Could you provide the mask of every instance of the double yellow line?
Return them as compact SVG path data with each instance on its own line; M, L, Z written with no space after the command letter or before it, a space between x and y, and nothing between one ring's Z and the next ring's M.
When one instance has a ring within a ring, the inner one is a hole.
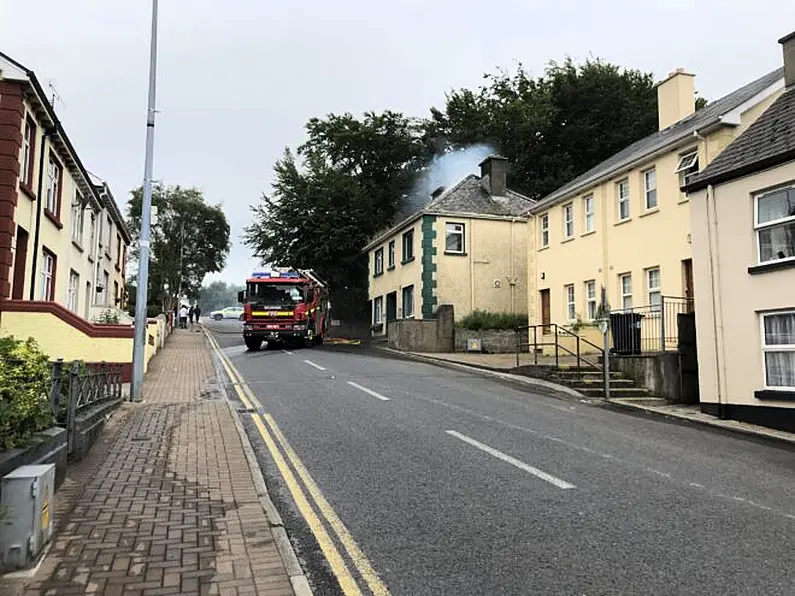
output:
M319 516L320 515L334 532L347 553L353 565L374 596L389 596L389 591L377 574L369 561L320 490L270 414L251 412L251 417L273 459L301 514L307 523L346 596L360 596L362 592L344 559ZM247 409L256 410L257 399L229 359L225 356L211 334L205 330L206 335L230 380L240 400ZM303 488L296 478L293 468L303 484Z

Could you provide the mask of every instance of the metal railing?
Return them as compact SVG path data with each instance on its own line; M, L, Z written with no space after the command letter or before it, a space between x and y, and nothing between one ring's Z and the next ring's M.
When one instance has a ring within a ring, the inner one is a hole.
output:
M102 363L96 364L86 364L80 361L66 363L61 359L51 363L52 368L49 398L51 408L58 424L66 427L70 453L74 444L75 425L78 414L83 410L102 403L122 399L122 365Z
M549 359L549 364L559 368L562 360L572 360L574 366L578 372L583 368L602 369L602 358L604 351L601 347L564 327L553 323L549 324L523 326L516 329L516 367L520 366L520 354L529 352L535 365L539 365L539 351L542 359ZM545 346L551 348L552 354L547 355L543 354ZM563 343L569 343L573 347L568 347ZM568 341L561 342L561 337Z
M673 351L677 350L679 333L677 319L679 314L693 312L693 302L692 298L661 296L659 304L614 310L610 314L610 326L612 337L612 352L621 355L627 355Z

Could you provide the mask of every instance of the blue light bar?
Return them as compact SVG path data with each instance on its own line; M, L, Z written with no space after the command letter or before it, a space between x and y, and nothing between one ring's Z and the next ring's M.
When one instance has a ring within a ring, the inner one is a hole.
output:
M290 278L300 278L301 276L299 273L295 272L285 272L281 274L281 277Z
M260 278L271 277L271 273L269 272L255 272L253 273L252 274L252 278Z

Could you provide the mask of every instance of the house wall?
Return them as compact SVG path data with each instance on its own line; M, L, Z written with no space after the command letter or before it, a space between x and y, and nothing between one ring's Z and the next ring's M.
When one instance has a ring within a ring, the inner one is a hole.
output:
M757 264L757 242L754 230L754 194L778 185L795 183L795 162L712 188L714 199L708 199L708 189L695 193L691 196L695 287L698 298L695 302L699 369L699 385L702 408L711 413L718 413L719 404L729 405L726 413L731 417L759 421L767 417L769 425L780 426L789 422L790 430L795 429L795 394L780 393L780 399L757 398L754 393L764 388L764 372L762 350L761 313L772 310L795 309L795 268L781 269L750 275L747 267Z
M628 272L632 277L632 303L634 307L649 306L647 271L652 267L660 269L660 290L663 296L686 297L686 287L683 261L692 258L692 240L689 198L680 191L679 175L675 173L680 155L697 148L699 152L699 163L701 170L757 118L781 93L776 92L741 115L741 124L735 128L723 127L701 138L686 139L674 147L602 182L559 201L544 211L539 210L528 223L529 276L528 299L530 324L541 324L539 291L550 289L550 322L565 325L570 324L564 286L574 284L576 314L587 322L586 281L596 280L598 303L602 284L606 290L608 302L614 310L622 307L620 276ZM657 207L649 210L645 208L643 172L651 168L656 171ZM630 193L630 218L621 221L618 216L618 181L628 178ZM585 234L583 200L588 194L594 194L595 232ZM563 206L570 202L574 205L575 235L571 238L564 238ZM549 247L541 247L541 215L549 214ZM644 321L644 334L655 334L657 327L651 319ZM654 344L653 338L644 338L644 343ZM694 297L697 303L699 294L696 288Z

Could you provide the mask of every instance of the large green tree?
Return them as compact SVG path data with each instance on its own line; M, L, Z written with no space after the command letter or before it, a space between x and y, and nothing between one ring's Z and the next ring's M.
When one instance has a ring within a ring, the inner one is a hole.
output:
M199 189L158 184L153 188L152 203L157 212L151 231L149 278L149 303L157 302L167 312L173 309L182 297L196 300L205 274L221 271L225 265L230 246L230 228L221 206L208 204ZM128 222L134 232L139 234L141 221L142 189L138 188L132 191L128 204ZM138 259L137 244L132 254L133 258Z

